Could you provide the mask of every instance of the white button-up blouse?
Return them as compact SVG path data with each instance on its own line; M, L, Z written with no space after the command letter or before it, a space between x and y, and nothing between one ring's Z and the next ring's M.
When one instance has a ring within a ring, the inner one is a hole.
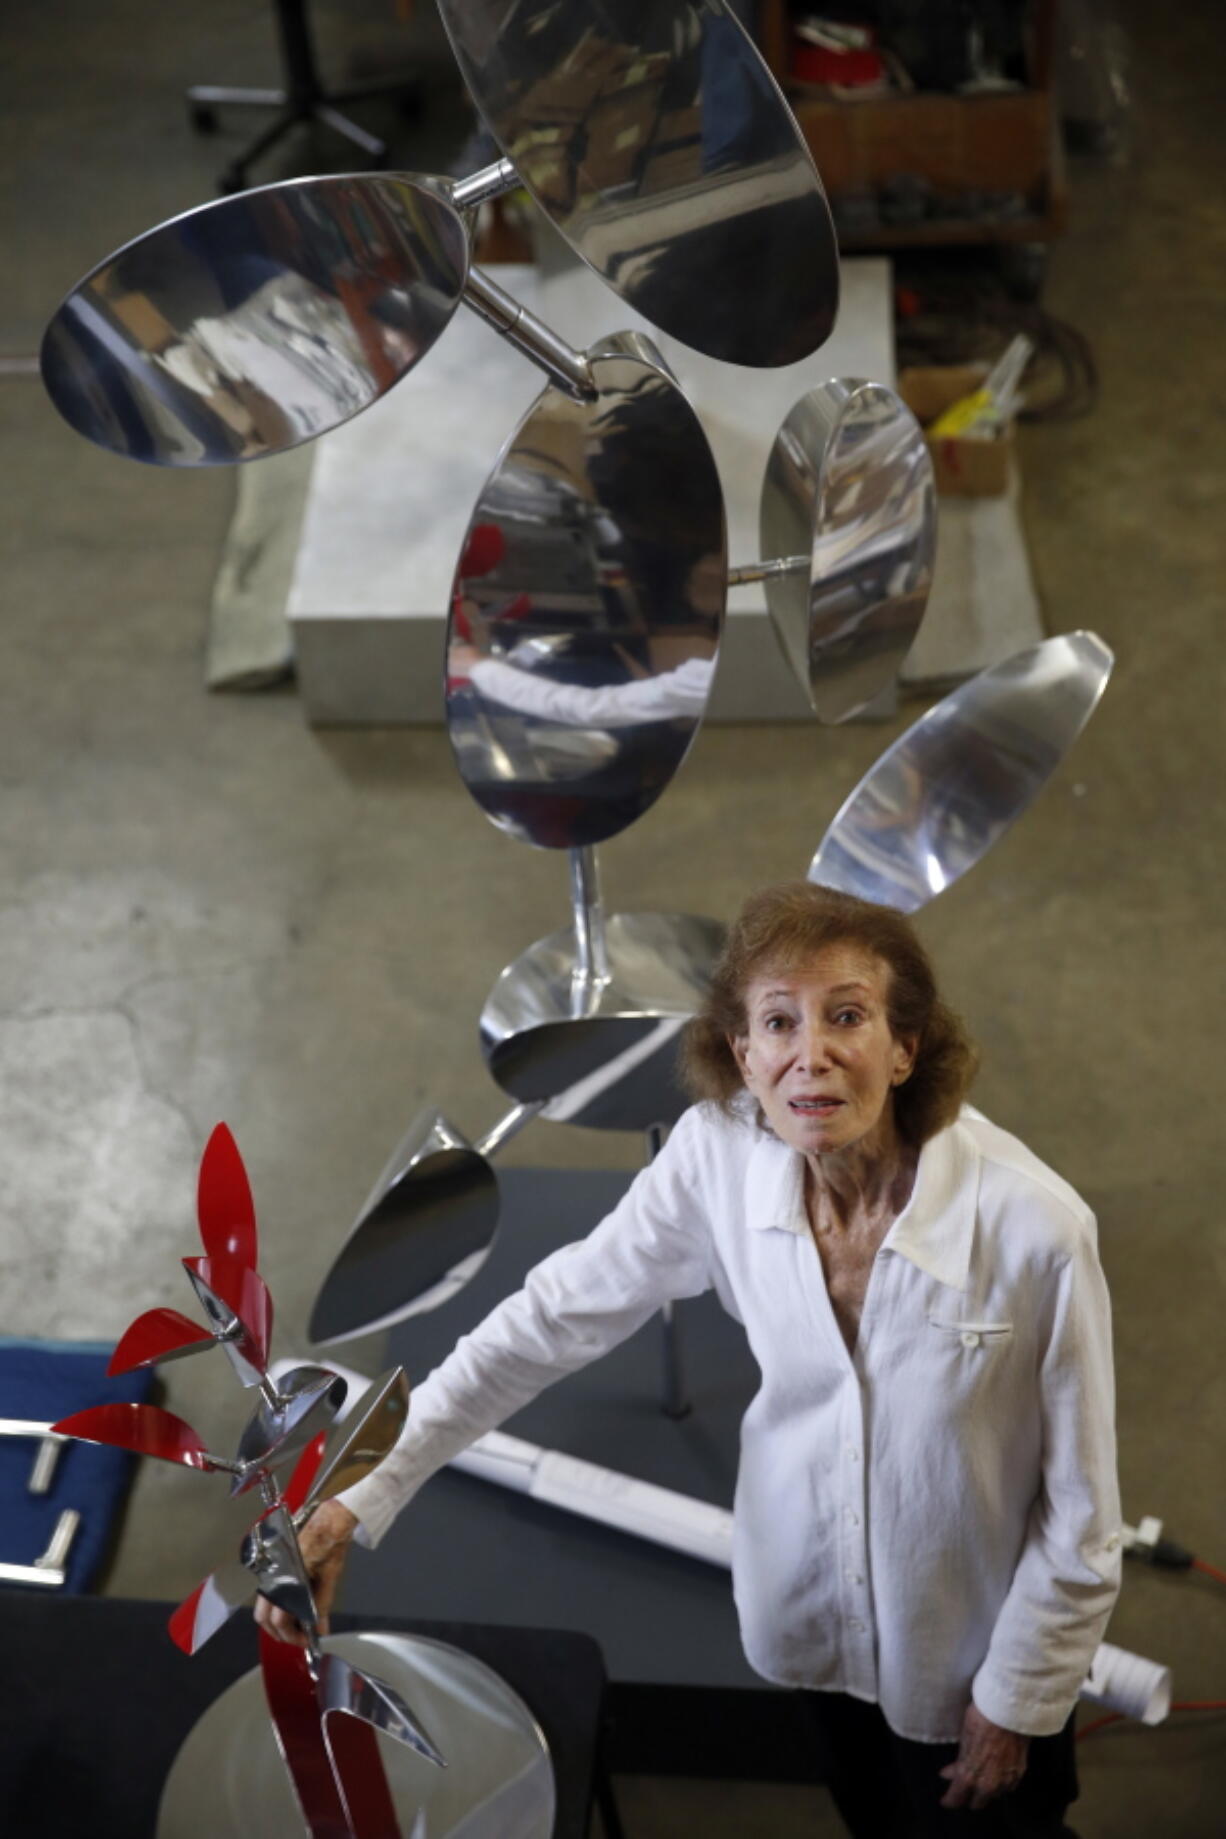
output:
M664 1302L715 1288L725 1308L744 1325L762 1382L744 1417L734 1515L733 1586L746 1656L758 1673L781 1686L839 1690L879 1704L892 1730L919 1741L956 1741L969 1698L998 1726L1032 1735L1055 1733L1071 1711L1119 1589L1120 1557L1108 1295L1096 1253L1094 1218L1076 1193L1017 1140L970 1109L922 1148L912 1195L875 1255L853 1354L836 1324L803 1202L803 1158L754 1121L700 1104L683 1116L661 1154L590 1236L545 1258L415 1392L406 1433L375 1473L338 1498L358 1516L371 1543L431 1474L561 1376L595 1359L633 1332Z

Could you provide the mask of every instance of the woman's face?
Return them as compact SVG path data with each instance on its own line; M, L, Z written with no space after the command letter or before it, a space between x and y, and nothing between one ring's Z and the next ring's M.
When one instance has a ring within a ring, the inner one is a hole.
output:
M886 1012L890 972L884 961L853 943L829 945L797 970L753 978L746 992L747 1032L731 1042L745 1085L758 1102L770 1127L786 1144L806 1154L824 1155L859 1144L871 1149L875 1132L884 1144L892 1135L892 1090L909 1075L915 1060L915 1043L898 1041L891 1032Z

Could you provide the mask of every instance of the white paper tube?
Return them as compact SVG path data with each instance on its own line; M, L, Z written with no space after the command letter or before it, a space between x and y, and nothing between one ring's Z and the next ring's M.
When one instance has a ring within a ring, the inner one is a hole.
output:
M1156 1725L1166 1718L1170 1710L1172 1694L1172 1678L1170 1669L1104 1642L1095 1654L1088 1677L1081 1689L1080 1696L1149 1725Z

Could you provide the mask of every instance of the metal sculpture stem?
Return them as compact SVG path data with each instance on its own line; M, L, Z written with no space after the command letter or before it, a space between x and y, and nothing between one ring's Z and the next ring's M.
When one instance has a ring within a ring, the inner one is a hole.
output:
M692 1405L688 1397L684 1369L684 1355L675 1303L670 1300L663 1305L661 1311L662 1337L662 1369L663 1375L662 1412L676 1421L691 1413ZM659 1123L648 1127L646 1134L647 1163L652 1163L663 1148L667 1135L667 1128Z
M515 189L521 182L513 160L503 158L453 183L451 190L451 200L458 209L472 208Z
M806 556L784 557L771 562L760 562L733 568L728 571L728 583L729 587L755 583L783 576L806 572L810 566L810 558Z
M588 846L570 848L569 853L572 904L576 952L576 961L572 983L572 999L577 1014L587 1014L610 977L603 905L600 891L598 865L594 847Z
M477 1154L489 1158L522 1131L545 1107L547 1100L537 1100L516 1105L474 1143L473 1147Z
M519 302L499 288L481 270L471 269L464 283L463 299L472 310L503 337L542 369L559 388L577 400L586 401L595 397L596 390L586 355L568 344Z

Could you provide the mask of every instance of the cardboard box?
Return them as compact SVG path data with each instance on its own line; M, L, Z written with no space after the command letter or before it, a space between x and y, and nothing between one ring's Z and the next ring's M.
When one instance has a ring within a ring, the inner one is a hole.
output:
M1008 490L1014 454L1014 436L1011 424L999 437L987 439L924 436L932 458L937 494L970 497L1001 496ZM899 371L897 391L925 429L952 404L981 386L988 367L979 363L957 366L909 367Z

